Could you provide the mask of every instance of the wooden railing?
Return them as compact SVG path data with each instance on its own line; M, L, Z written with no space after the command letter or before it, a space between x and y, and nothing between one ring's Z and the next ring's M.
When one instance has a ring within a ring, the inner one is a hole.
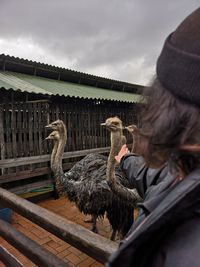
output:
M5 174L0 175L0 185L4 184L5 183L9 183L15 181L22 180L44 175L51 174L51 170L50 167L44 167L23 171L18 171L17 173L13 173ZM50 161L50 155L48 154L46 155L35 156L29 157L25 157L9 159L0 160L0 169L10 168L14 167L18 167L27 165L41 163ZM50 178L46 180L42 180L38 182L34 182L24 185L15 187L9 190L11 191L18 194L25 193L34 188L38 188L53 184L53 180L54 179ZM82 157L90 153L108 153L110 148L109 147L105 147L103 148L99 148L83 150L70 152L65 152L63 156L63 159L70 159L80 157ZM69 162L63 164L63 171L68 170L76 163L74 162Z
M16 158L0 160L0 168L3 168L16 167L29 164L40 163L50 161L50 154L46 155L42 155L29 157ZM65 152L63 155L63 159L72 158L74 158L84 156L90 153L105 153L109 152L110 148L111 147L105 147L103 148L99 148L83 150L69 152Z
M28 201L19 197L12 193L4 189L0 188L0 200L5 206L9 207L15 211L61 239L68 243L102 263L105 263L113 252L117 250L118 245L115 243L88 230L81 226L73 223L51 212ZM49 252L44 250L37 244L20 233L9 225L0 221L0 233L5 239L19 250L32 261L37 264L42 262L42 266L67 266L67 263L59 263L51 253L48 257L53 265L46 265L45 260L44 260ZM0 160L0 168L6 168L15 166L21 166L26 164L30 164L50 161L50 155L44 155L40 156L21 158ZM63 159L79 157L84 156L90 153L108 153L110 148L106 146L105 148L91 149L64 153ZM18 262L2 248L0 248L0 258L4 258L4 262L11 262L9 266L14 266L15 260L19 266L23 266ZM16 175L9 174L9 177L5 175L0 176L0 183L8 182L17 180ZM26 173L20 178L22 179L37 176L37 169L31 175L27 177ZM39 254L35 257L31 252L34 246ZM44 168L43 173L51 173L50 168ZM42 182L29 185L32 187L42 185ZM63 164L63 169L68 168L70 163ZM21 187L21 189L26 190L26 188ZM43 182L46 186L47 181ZM9 233L12 233L12 237Z
M6 206L12 209L21 215L25 217L38 225L49 232L85 253L96 260L102 263L106 262L111 254L116 251L118 246L115 242L111 241L88 230L81 226L67 220L58 215L43 208L26 200L21 198L10 192L4 189L0 188L0 201ZM39 256L40 260L43 260L45 251L41 249L37 249L38 253L38 257L37 257L31 253L33 246L40 246L27 239L19 234L16 230L12 230L12 238L11 235L11 229L7 229L9 228L7 224L0 224L0 234L9 242L23 253L33 261L37 263L38 258ZM63 265L58 265L39 265L42 266L65 266ZM23 245L24 241L27 245ZM30 251L28 248L29 245Z
M1 245L0 246L0 259L6 266L15 267L23 267L24 265L13 255L6 249Z
M64 267L68 266L67 264L62 261L54 255L38 244L34 241L27 237L23 234L17 230L8 223L3 220L0 219L0 233L3 238L12 245L19 251L22 253L38 266L47 267L52 266L57 266ZM17 259L12 258L12 262L9 262L9 266L7 261L5 260L8 260L8 253L6 256L5 250L3 251L2 249L1 254L2 252L2 257L0 255L0 259L4 259L6 266L12 267L19 266L24 266L20 263L17 264Z

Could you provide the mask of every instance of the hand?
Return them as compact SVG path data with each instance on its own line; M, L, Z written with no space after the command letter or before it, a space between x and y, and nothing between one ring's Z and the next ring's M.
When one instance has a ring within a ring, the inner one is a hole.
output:
M130 150L129 152L128 148L126 144L125 145L124 144L116 157L115 155L115 159L119 164L120 162L122 157L128 153L130 153Z

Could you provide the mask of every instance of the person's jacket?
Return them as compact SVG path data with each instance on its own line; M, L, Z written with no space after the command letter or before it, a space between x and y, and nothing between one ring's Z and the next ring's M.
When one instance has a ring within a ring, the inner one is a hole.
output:
M176 181L174 177L170 174L167 164L158 170L147 168L143 162L142 158L136 155L129 154L122 159L121 163L121 167L129 179L137 189L140 195L144 198L144 202L140 204L142 212L139 220L134 223L126 238L122 243L117 252L112 255L106 265L108 267L120 267L124 266L143 267L200 267L200 173L200 166L181 181Z

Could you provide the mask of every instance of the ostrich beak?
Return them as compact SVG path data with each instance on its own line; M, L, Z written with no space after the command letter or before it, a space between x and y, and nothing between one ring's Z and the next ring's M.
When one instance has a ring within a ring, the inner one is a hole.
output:
M44 127L47 129L52 129L52 124L49 124Z
M106 126L106 123L102 123L99 125L103 126Z
M125 125L124 129L128 130L128 127L126 126Z
M45 140L49 140L50 138L48 135L45 139Z

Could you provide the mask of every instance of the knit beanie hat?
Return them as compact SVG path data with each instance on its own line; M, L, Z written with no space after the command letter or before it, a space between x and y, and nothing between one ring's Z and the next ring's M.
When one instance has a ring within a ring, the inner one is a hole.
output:
M157 70L157 76L162 85L174 95L191 103L200 106L200 8L198 8L181 23L175 31L168 36L166 40L160 55L157 61L156 72Z

